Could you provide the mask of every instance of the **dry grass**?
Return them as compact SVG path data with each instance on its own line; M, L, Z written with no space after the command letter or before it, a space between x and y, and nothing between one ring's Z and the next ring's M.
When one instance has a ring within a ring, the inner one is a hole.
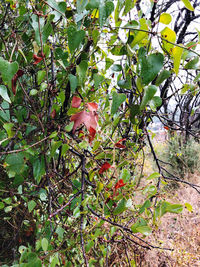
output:
M186 207L181 215L167 214L163 216L158 230L154 232L153 236L150 237L150 241L156 243L160 242L166 246L174 249L174 252L153 250L147 252L145 255L144 261L142 266L149 267L174 267L178 266L183 267L200 267L200 196L195 190L190 187L181 185L174 195L174 192L168 196L168 201L176 203L189 203L193 206L193 211L189 212ZM200 185L200 174L194 174L190 177L190 181L194 182Z

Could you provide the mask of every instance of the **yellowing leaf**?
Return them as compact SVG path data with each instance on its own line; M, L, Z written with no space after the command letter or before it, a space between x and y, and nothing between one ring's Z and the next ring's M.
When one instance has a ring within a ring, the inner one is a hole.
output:
M131 47L133 47L137 44L141 42L142 40L148 36L148 33L146 32L141 31L137 31L136 36L135 34L134 39L132 43L131 42ZM140 25L141 25L140 29L143 30L148 31L148 27L145 19L143 18L141 19L140 20Z
M194 11L194 9L189 0L181 0L184 4L187 9L191 11Z
M180 63L181 61L181 57L183 52L183 48L177 46L175 47L174 47L172 51L174 64L174 68L176 75L178 75Z
M166 13L162 13L160 17L159 22L160 22L167 25L168 24L172 21L172 18L170 14Z
M162 41L164 50L165 50L169 53L171 54L172 52L172 50L174 46L172 43L175 43L176 39L176 33L174 31L167 27L165 27L161 32Z

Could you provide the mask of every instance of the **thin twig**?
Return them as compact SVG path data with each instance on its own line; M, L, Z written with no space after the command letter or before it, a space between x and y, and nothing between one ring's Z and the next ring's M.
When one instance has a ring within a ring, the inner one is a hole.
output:
M0 152L0 155L2 155L16 153L22 152L27 150L33 147L38 145L39 144L43 142L49 138L49 136L46 137L39 141L25 148L21 149L14 150L5 152Z
M81 190L79 191L73 195L67 203L53 213L52 214L51 213L49 217L51 218L58 214L59 213L71 203L73 199L77 197L77 196L81 194Z

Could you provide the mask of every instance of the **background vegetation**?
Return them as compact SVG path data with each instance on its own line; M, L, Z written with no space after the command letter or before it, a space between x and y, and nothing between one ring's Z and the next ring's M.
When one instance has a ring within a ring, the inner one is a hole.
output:
M185 165L192 170L197 166L192 162L191 135L195 141L199 136L199 84L200 80L199 65L199 40L200 36L197 22L200 15L200 1L172 0L165 1L97 0L41 1L33 0L1 1L0 22L0 151L1 158L0 201L1 220L0 247L0 259L2 266L113 266L137 266L139 261L137 256L143 250L160 249L172 252L173 248L148 239L159 226L161 217L167 213L182 213L183 205L167 202L164 188L169 181L181 182L190 186L199 193L199 186L192 182L184 179ZM170 142L170 163L159 158L152 141L151 124L156 118L172 138ZM146 154L151 154L156 165L156 171L145 176L143 172ZM170 166L175 163L178 169L178 175L171 171ZM117 255L121 255L120 261L116 262ZM187 203L186 208L191 211L191 206ZM151 150L146 152L146 146Z

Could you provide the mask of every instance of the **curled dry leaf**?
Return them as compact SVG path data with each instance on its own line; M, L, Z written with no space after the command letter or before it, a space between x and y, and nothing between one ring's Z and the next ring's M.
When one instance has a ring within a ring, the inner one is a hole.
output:
M12 79L12 91L15 96L16 94L16 90L17 82L18 78L22 76L24 73L24 71L20 69L19 69Z
M34 62L33 64L35 65L39 63L43 60L43 57L40 57L34 54L33 56Z
M81 98L74 96L73 95L72 101L72 105L71 103L72 108L78 108L80 105L82 100L81 99Z
M124 139L120 139L117 143L116 142L114 146L118 148L122 148L122 149L126 148L126 146L122 144L121 143L126 140L126 138L122 138Z
M99 174L101 174L110 168L112 166L107 162L105 162L101 167L99 171Z

